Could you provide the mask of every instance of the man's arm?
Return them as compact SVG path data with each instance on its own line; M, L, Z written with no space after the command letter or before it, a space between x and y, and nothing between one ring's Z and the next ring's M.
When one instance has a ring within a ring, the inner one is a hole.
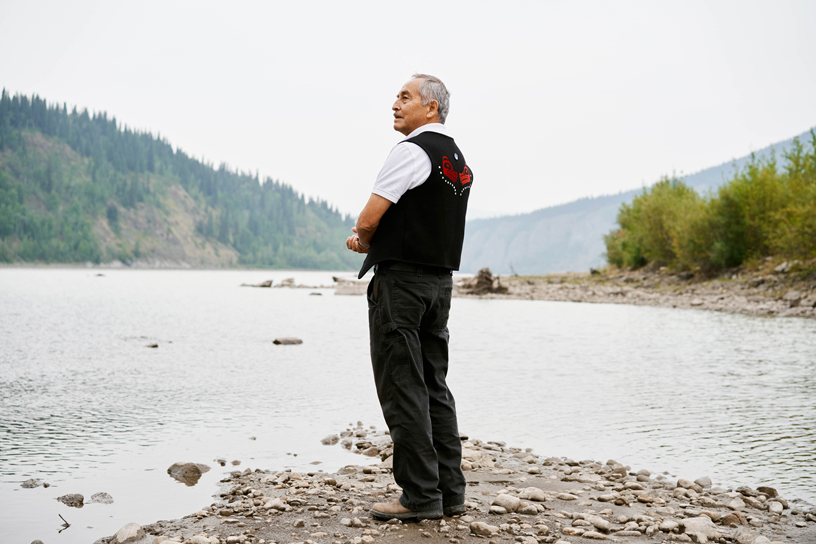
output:
M389 207L391 206L392 202L385 198L376 194L372 193L366 205L360 214L358 218L356 226L351 230L356 234L348 237L347 242L348 249L360 253L368 253L368 249L382 217Z

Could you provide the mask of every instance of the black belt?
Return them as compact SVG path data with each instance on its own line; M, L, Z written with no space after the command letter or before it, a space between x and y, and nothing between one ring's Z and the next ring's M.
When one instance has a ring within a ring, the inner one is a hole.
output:
M452 275L452 271L446 268L424 265L418 265L410 263L397 261L384 261L375 265L374 269L375 273L386 273L389 271L410 272L420 276L424 274L440 276L448 275Z

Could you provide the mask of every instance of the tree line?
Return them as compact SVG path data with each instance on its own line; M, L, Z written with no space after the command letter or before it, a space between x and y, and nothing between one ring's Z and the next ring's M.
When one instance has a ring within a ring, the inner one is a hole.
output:
M784 153L784 165L781 169L775 154L758 161L754 155L748 164L715 192L702 196L679 180L665 178L636 197L631 204L622 204L617 220L619 227L605 236L608 262L619 267L638 268L650 263L686 270L699 270L711 272L753 263L764 257L778 255L786 257L807 259L816 257L816 134L811 130L811 142L806 145L795 139L790 149Z
M207 212L195 224L199 236L235 248L241 265L284 268L348 269L358 265L358 257L347 252L343 242L354 221L321 199L308 199L288 185L266 177L262 184L258 175L215 166L194 158L151 133L132 130L103 112L90 114L87 109L68 108L66 104L50 104L39 96L11 95L5 89L0 96L0 150L3 160L0 169L0 261L97 262L114 258L129 260L140 258L138 245L119 244L120 250L113 250L94 235L93 222L103 217L116 233L121 211L147 205L160 208L169 185L178 184ZM76 161L48 143L56 141L66 145L85 160ZM44 141L33 141L36 134L44 135Z

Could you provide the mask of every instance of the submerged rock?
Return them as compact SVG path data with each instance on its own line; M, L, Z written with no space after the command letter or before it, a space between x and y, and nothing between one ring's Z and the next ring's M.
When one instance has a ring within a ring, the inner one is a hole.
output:
M84 504L84 496L81 494L69 494L58 497L57 499L55 499L69 507L82 508Z
M184 483L189 486L196 485L202 474L209 471L210 467L206 465L193 463L175 463L167 469L168 474L177 480Z
M277 338L272 342L277 345L296 345L304 343L302 340L297 338L291 337L280 337L282 338Z
M91 496L89 502L90 503L109 504L113 504L114 500L109 494L104 492L99 492L101 493L96 493Z

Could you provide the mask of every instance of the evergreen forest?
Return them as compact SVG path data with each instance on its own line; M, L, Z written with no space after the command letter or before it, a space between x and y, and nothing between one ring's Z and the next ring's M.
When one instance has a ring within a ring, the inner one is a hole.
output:
M224 165L217 167L190 156L152 133L133 131L105 113L94 113L48 102L37 96L11 95L3 89L0 99L0 262L76 263L81 262L164 263L173 266L232 266L344 270L359 267L361 257L346 250L344 241L354 223L323 200L308 199L284 183L231 169Z
M621 204L617 220L619 227L605 236L608 263L621 267L638 268L651 263L680 270L698 270L713 272L756 263L765 257L778 256L793 259L816 259L816 133L810 131L810 144L804 144L797 138L784 154L784 166L780 167L775 153L761 160L754 157L717 191L702 195L679 180L666 178L636 196L632 202Z

